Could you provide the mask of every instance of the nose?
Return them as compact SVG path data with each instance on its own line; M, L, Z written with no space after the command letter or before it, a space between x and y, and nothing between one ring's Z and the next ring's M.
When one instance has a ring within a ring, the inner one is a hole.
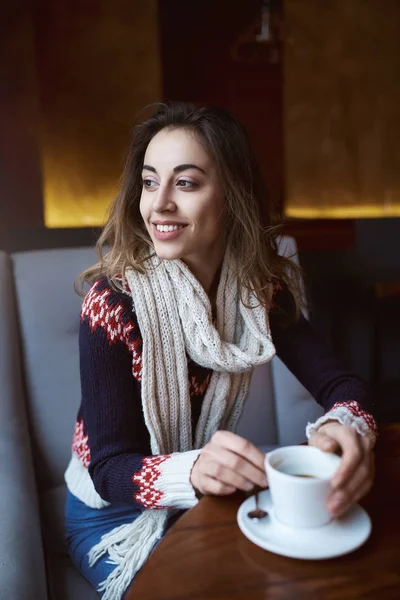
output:
M158 189L154 194L154 200L153 209L155 212L174 211L176 210L176 205L173 199L173 196L170 189L169 189L168 185L160 185Z

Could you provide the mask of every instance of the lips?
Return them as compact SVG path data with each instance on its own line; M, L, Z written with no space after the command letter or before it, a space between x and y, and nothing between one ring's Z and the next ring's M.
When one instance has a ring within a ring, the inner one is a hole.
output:
M156 221L152 223L154 236L157 240L166 241L173 240L180 236L185 229L187 225L185 224L168 221L160 222L161 221ZM157 229L157 225L162 227L162 230Z
M163 221L157 220L152 222L153 225L167 225L180 226L184 226L187 224L185 223L178 222L172 221Z

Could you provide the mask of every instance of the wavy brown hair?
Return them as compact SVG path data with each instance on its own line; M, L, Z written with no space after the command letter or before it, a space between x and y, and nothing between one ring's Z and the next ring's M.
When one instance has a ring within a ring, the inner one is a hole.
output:
M84 271L75 281L75 289L82 294L84 282L92 283L105 274L116 288L121 287L117 275L124 274L127 266L145 272L144 261L153 247L139 210L142 187L142 168L147 147L154 136L164 128L188 130L195 133L198 140L214 160L225 197L227 216L224 231L224 241L236 258L237 277L240 285L254 291L259 301L267 308L271 304L271 285L287 287L292 293L298 313L301 302L300 270L290 259L279 255L277 249L277 236L280 228L272 221L272 211L256 159L245 131L235 118L222 108L201 107L181 102L160 103L154 114L134 127L122 179L120 191L111 206L108 220L97 242L98 263Z

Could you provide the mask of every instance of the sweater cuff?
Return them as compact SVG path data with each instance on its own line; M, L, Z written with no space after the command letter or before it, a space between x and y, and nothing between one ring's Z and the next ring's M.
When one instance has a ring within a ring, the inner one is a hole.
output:
M133 482L138 486L138 490L134 496L136 501L147 509L163 509L168 508L187 509L195 506L198 502L194 489L190 481L190 476L193 466L199 455L201 450L188 451L169 455L145 457L142 462L142 469L132 477Z
M339 422L343 425L352 426L360 435L369 437L374 447L377 437L378 429L377 424L373 416L369 413L363 410L358 402L354 401L338 402L325 414L314 423L308 423L306 430L307 439L325 423L331 420L335 420Z

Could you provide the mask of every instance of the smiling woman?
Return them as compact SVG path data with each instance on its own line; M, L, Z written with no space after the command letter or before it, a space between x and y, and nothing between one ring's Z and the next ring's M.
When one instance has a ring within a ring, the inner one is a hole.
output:
M154 115L135 128L125 168L121 190L112 206L109 220L98 242L100 262L82 274L79 281L92 283L81 310L80 351L82 398L73 439L71 460L65 475L68 491L66 528L69 551L77 567L103 595L103 600L120 600L156 544L178 513L195 505L201 493L223 495L267 485L263 452L235 432L249 389L253 369L271 360L276 353L325 409L326 414L306 429L311 444L326 450L342 450L342 465L331 482L335 489L327 507L334 516L339 515L370 488L373 474L371 456L376 426L369 409L372 403L362 382L330 355L299 311L298 270L292 262L276 253L276 228L272 227L265 190L247 136L234 118L223 109L199 108L183 103L162 104ZM102 256L103 245L110 249Z
M167 129L159 132L151 141L146 151L143 169L143 189L140 202L140 211L158 257L171 260L180 258L187 264L207 292L222 260L224 249L223 227L225 214L225 205L223 192L214 163L194 134L183 129Z
M278 256L276 242L277 231L272 227L271 209L256 158L242 126L225 110L218 108L197 108L188 104L176 102L168 104L161 104L156 114L137 126L134 131L125 167L121 190L111 208L110 217L98 242L99 263L82 274L80 281L91 282L106 274L117 288L122 287L115 274L124 274L129 266L143 273L143 263L147 260L149 248L162 259L182 258L207 290L211 287L223 254L228 246L233 257L232 266L240 283L239 287L253 290L258 300L266 307L270 304L271 287L267 284L279 285L282 281L293 294L297 312L300 304L298 268L287 258ZM169 232L157 230L157 226L184 225L183 231L170 237ZM102 248L111 245L111 250L103 257Z

